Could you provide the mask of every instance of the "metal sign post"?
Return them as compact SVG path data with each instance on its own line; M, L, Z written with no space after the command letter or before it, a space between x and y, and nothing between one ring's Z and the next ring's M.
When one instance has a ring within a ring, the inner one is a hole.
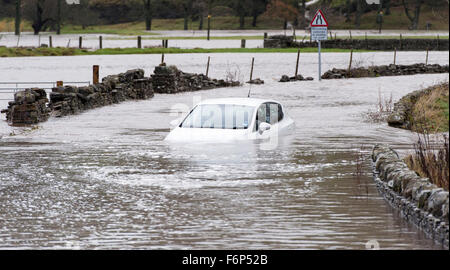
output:
M319 62L318 67L318 71L319 81L321 81L321 42L322 41L318 40L318 64Z
M313 18L313 19L310 24L311 28L311 40L317 41L318 43L318 71L319 81L321 81L321 40L327 40L328 34L328 23L323 15L322 11L318 10Z

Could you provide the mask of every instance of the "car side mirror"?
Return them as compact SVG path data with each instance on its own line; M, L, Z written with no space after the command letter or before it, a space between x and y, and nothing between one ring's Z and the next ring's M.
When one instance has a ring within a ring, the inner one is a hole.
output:
M271 125L268 123L264 122L260 124L259 127L259 133L261 134L271 129Z

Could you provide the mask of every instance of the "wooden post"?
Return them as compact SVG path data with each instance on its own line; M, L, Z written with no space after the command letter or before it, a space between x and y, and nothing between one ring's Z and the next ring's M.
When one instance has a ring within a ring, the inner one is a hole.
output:
M300 53L300 49L298 49L297 59L296 66L295 77L297 77L298 73L299 63Z
M63 81L57 81L56 84L57 87L62 87L63 85Z
M254 62L254 56L252 59L251 71L250 76L250 81L252 81L253 77Z
M82 36L80 36L79 39L79 49L82 49Z
M246 46L246 41L247 40L243 39L241 41L241 48L245 48Z
M365 37L366 49L370 48L369 47L368 45L367 32L365 32Z
M99 36L99 48L102 49L103 48L102 41L102 36Z
M49 47L52 48L53 47L52 40L52 36L49 36Z
M348 72L349 74L351 69L352 63L353 53L353 49L351 49L350 55L350 59L348 68Z
M162 48L165 48L165 41L166 40L162 39Z
M138 36L137 39L137 48L141 49L142 48L141 37L142 36Z
M161 64L164 64L165 58L164 53L162 53L161 62Z
M425 64L428 65L428 58L429 54L429 50L427 47L426 54L426 59Z
M210 60L210 56L208 56L208 59L206 73L206 77L208 77L209 72Z
M397 50L398 49L394 48L394 59L393 64L396 65L396 58Z
M439 50L439 35L437 35L437 50Z
M168 39L166 39L165 42L165 46L163 47L168 48Z
M93 65L93 84L98 84L99 82L99 66L97 65Z

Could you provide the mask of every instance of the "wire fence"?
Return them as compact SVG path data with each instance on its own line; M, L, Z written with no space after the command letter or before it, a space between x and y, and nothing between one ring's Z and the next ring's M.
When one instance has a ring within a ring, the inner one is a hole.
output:
M16 92L31 88L39 88L48 91L57 86L57 82L0 82L0 100L7 100L9 101L14 99L14 95ZM73 85L78 86L89 85L91 81L74 81L72 82L64 82L65 85Z

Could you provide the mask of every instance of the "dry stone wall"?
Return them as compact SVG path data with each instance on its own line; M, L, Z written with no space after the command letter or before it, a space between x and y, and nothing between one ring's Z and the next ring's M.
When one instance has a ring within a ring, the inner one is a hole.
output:
M322 41L321 44L322 48L354 49L365 50L374 50L391 51L395 50L406 51L423 51L427 50L445 51L449 51L449 39L440 39L436 37L435 39L356 39L333 39ZM264 40L264 48L307 48L312 47L317 48L317 42L298 42L294 41L292 36L276 35L278 36L272 36Z
M449 244L449 192L442 189L431 183L428 178L423 178L419 176L406 165L395 151L387 145L378 144L373 148L372 157L374 171L373 173L375 182L379 191L389 204L398 210L403 218L414 224L439 243L448 248Z
M431 65L420 64L404 65L396 65L392 64L390 65L386 65L365 67L353 68L349 70L347 69L340 69L334 68L331 70L327 71L322 75L322 79L335 79L354 78L369 77L392 76L397 76L408 75L421 74L444 73L449 73L449 65L444 65L442 66L437 64Z
M189 91L194 91L225 87L239 86L241 82L211 79L202 74L198 74L186 73L179 70L174 66L167 67L163 64L156 67L152 76L148 77L144 77L144 70L138 69L130 70L124 73L108 76L102 79L101 83L94 84L82 87L70 86L55 87L49 95L51 101L46 105L48 101L46 92L42 89L28 89L24 91L16 92L14 101L9 103L9 107L0 113L5 113L9 124L13 125L32 124L46 121L50 116L60 117L79 113L87 110L118 103L128 100L139 100L152 98L155 92L170 94Z
M37 88L26 89L26 90L15 93L14 97L14 101L9 102L7 109L1 111L1 113L6 113L6 119L9 124L20 125L25 125L34 124L45 121L49 118L50 110L46 105L48 101L45 90Z

